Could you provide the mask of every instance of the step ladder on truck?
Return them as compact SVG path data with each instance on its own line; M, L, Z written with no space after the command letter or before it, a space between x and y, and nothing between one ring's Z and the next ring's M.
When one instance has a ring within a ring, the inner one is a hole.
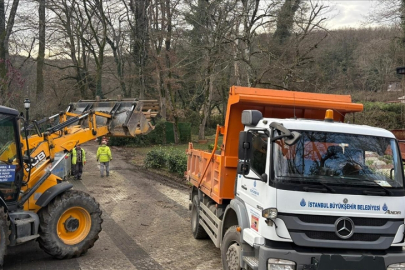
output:
M212 152L195 149L190 142L187 152L188 158L186 177L192 186L190 193L191 227L194 238L199 239L209 237L221 251L223 269L264 269L268 270L285 269L296 270L357 269L390 270L405 269L404 234L405 203L404 174L398 142L393 133L380 128L344 123L346 114L363 111L363 105L353 103L350 96L274 90L234 86L230 88L225 125L217 127L216 138ZM223 136L221 146L217 146L219 136Z

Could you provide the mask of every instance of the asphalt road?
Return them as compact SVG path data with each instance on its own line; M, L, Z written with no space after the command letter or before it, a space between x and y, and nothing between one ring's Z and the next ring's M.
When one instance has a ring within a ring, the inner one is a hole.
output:
M72 269L88 270L93 269L134 269L143 270L166 269L183 269L218 270L222 269L219 251L210 240L195 240L192 236L190 225L190 212L188 208L188 189L177 183L138 169L130 163L127 157L117 148L112 148L113 160L110 165L111 171L110 177L99 178L99 168L95 156L98 145L93 142L83 145L86 152L87 162L85 166L82 181L71 180L75 189L85 191L94 196L101 206L103 213L103 222L99 240L95 244L84 256L68 260L55 260L40 249L38 243L34 241L15 247L9 247L5 260L4 269L11 270L39 269L43 270Z

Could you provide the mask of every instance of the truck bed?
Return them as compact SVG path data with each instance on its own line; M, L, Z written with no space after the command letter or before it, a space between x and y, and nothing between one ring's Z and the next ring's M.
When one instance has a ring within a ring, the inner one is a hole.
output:
M214 148L212 152L202 150L194 149L191 142L187 151L188 157L186 176L187 180L219 204L223 204L223 200L233 199L238 159L238 146L239 134L244 128L241 122L241 115L244 110L260 110L265 118L301 118L323 120L327 109L332 109L334 112L334 121L339 121L343 122L346 113L359 112L363 110L363 104L352 103L350 95L335 95L266 89L232 86L230 90L224 127L217 126L215 146L217 145L219 135L223 135L223 142L220 149Z

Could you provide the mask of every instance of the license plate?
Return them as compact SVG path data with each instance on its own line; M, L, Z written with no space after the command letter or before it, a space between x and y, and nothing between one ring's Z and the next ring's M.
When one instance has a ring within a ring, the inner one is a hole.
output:
M369 269L378 270L386 270L385 262L383 257L369 256L363 256L359 258L352 258L346 260L343 256L339 255L321 255L318 265L317 270L371 270Z

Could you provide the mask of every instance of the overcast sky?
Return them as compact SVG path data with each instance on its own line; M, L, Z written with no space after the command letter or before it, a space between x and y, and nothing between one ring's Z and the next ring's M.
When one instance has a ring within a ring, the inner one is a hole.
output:
M365 17L369 14L372 9L372 7L379 3L378 1L370 0L350 1L352 0L331 0L329 3L336 7L334 13L335 17L329 20L327 24L329 29L334 29L348 27L356 27L354 28L362 27L362 23L365 21Z

